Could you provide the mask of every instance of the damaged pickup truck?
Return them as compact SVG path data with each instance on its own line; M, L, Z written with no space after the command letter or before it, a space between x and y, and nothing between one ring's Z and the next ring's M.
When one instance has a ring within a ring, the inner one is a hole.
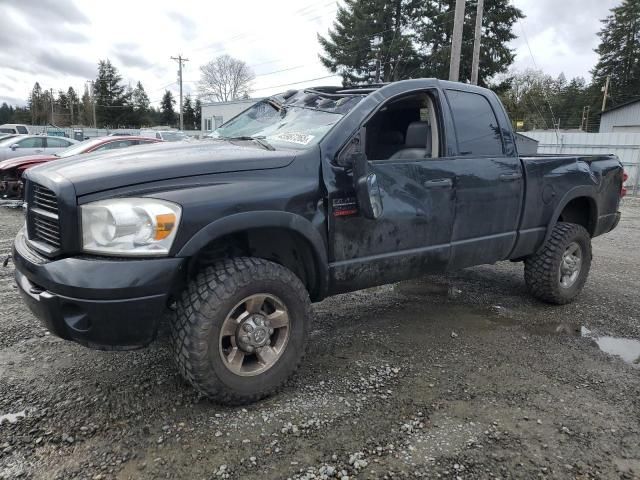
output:
M534 296L553 305L574 301L586 282L592 258L591 239L614 229L620 218L618 207L624 192L624 171L616 156L519 156L508 116L495 93L478 87L426 78L358 88L323 87L289 92L261 101L219 128L210 139L201 142L160 144L57 161L26 171L26 225L14 241L15 276L25 302L55 335L96 349L129 349L152 343L164 315L169 314L173 349L179 371L198 391L219 402L237 404L255 401L273 392L295 371L301 360L312 315L311 304L331 295L440 272L507 260L524 262L524 282Z

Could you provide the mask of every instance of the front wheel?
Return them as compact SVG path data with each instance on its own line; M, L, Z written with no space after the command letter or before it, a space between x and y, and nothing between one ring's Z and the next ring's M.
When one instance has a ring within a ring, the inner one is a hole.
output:
M548 303L565 304L574 300L581 291L588 277L592 257L590 236L584 227L576 224L560 222L554 226L551 235L540 252L527 258L525 262L525 282L532 295Z
M191 281L178 302L171 328L171 334L175 360L183 376L201 393L212 399L224 404L244 404L259 400L277 390L297 368L303 355L310 314L310 303L307 291L298 277L282 266L259 258L240 257L221 261L203 270Z

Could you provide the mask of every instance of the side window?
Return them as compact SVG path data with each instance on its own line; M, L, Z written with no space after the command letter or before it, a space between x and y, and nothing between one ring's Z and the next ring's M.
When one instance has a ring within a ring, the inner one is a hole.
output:
M431 96L425 92L417 92L391 100L380 108L366 124L366 139L365 146L367 158L371 160L386 160L395 161L428 159L438 156L438 136L437 125L435 121L434 102Z
M503 145L501 131L496 116L487 99L480 94L451 90L447 90L447 95L451 108L458 141L460 156L501 156L503 152Z
M47 147L50 148L66 148L70 146L70 143L63 139L57 138L53 138L49 137L51 138L47 138Z
M157 132L156 135L156 139L162 140L162 138L159 132Z
M44 148L44 138L33 137L31 138L23 139L15 143L17 143L18 144L20 148Z
M27 128L23 126L17 126L16 128L18 133L21 134L28 134Z

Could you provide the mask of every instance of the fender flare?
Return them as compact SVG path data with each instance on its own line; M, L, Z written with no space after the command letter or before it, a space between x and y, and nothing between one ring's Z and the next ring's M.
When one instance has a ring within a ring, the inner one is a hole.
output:
M298 215L289 212L265 210L267 211L252 211L233 214L212 222L202 228L185 243L174 256L181 257L191 257L195 255L209 243L226 235L235 233L254 228L282 228L297 233L310 243L319 277L318 288L315 297L324 298L327 292L329 275L327 249L326 242L310 221Z
M598 214L598 205L595 197L596 189L592 186L582 185L584 186L576 186L567 192L558 203L552 214L544 239L539 249L540 251L546 243L559 219L560 215L566 206L574 199L584 197L589 199L593 208L592 218L589 219L597 224ZM594 228L598 227L594 224Z

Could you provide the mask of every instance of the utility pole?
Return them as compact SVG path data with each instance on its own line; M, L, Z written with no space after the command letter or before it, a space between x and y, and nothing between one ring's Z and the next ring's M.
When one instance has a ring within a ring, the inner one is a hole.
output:
M73 97L69 95L70 116L70 124L73 125L74 125L74 106Z
M450 64L449 81L459 81L459 72L461 52L464 19L465 7L465 0L456 0L455 10L454 25L451 48Z
M610 83L610 75L607 75L604 90L604 94L602 106L602 111L604 112L606 108L606 104L607 100L609 87Z
M51 119L50 124L54 125L54 101L53 90L54 89L50 88L50 93L51 111Z
M482 24L483 14L484 0L477 0L477 8L475 28L475 33L473 55L471 79L471 83L474 85L478 85L479 68L480 52L481 44Z
M182 58L181 54L176 57L172 57L170 58L178 62L179 66L178 74L180 95L179 97L180 121L180 130L184 130L183 113L183 80L182 71L183 63L190 60L186 58Z
M587 132L588 130L588 122L590 110L590 106L585 106L584 105L583 110L581 125L580 130Z
M95 82L87 80L89 81L85 82L90 84L90 97L92 105L93 127L97 128L96 107L94 93L94 83Z

